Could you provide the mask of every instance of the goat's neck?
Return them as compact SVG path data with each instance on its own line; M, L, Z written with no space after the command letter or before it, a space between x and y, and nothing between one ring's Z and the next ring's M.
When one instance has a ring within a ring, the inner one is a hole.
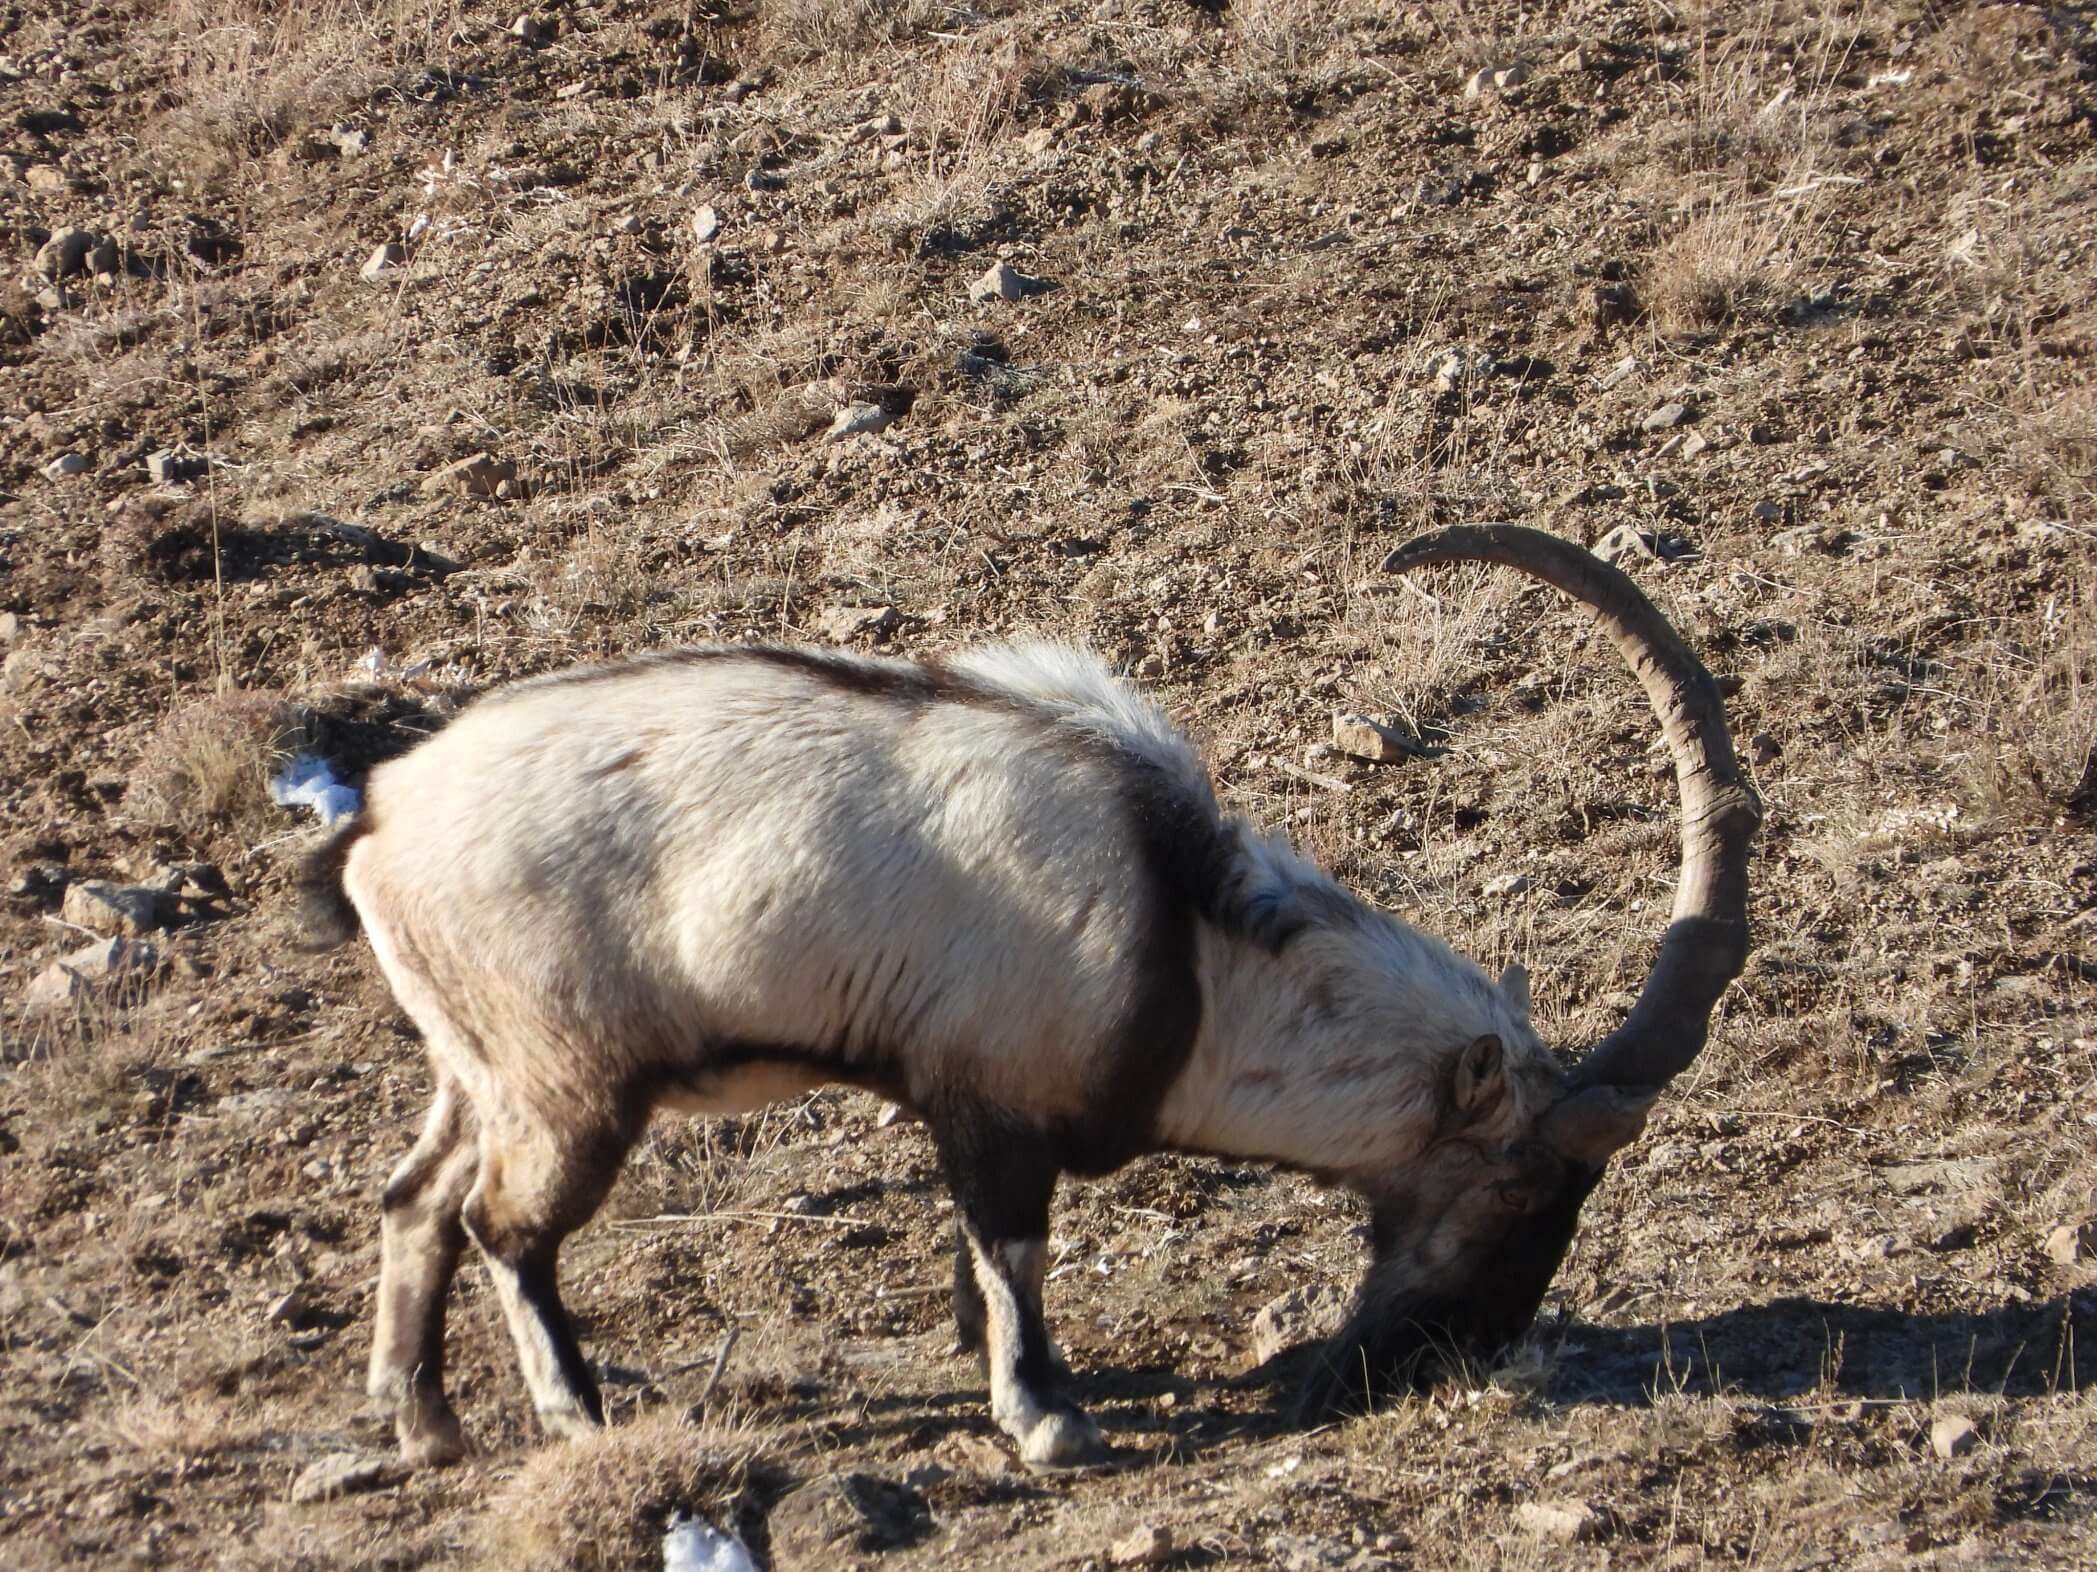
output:
M1161 1138L1178 1149L1279 1163L1337 1177L1383 1170L1411 1139L1415 1124L1432 1112L1421 1107L1425 1067L1409 1060L1405 1044L1364 1031L1348 1000L1334 998L1330 960L1312 943L1292 942L1277 952L1203 924L1197 949L1203 1008L1200 1031L1188 1063L1161 1111Z

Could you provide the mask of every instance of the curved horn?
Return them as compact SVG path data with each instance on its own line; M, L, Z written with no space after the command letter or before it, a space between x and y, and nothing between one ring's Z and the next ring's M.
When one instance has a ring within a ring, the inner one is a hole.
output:
M1546 582L1596 610L1601 625L1629 662L1659 717L1673 757L1683 816L1682 859L1673 916L1652 971L1625 1023L1590 1053L1573 1072L1573 1085L1658 1088L1691 1063L1706 1041L1710 1014L1723 990L1742 971L1748 950L1747 873L1750 843L1760 819L1760 802L1739 772L1716 683L1663 616L1627 575L1569 541L1533 528L1507 524L1452 527L1409 542L1386 557L1385 571L1403 572L1438 563L1476 561L1510 566Z

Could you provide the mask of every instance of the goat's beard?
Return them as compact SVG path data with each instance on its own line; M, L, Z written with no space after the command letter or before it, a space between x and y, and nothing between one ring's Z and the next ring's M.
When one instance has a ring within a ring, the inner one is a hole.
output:
M1381 1397L1425 1389L1456 1370L1494 1360L1529 1330L1574 1236L1581 1207L1602 1170L1574 1170L1562 1192L1545 1209L1514 1220L1505 1237L1480 1250L1467 1271L1459 1271L1448 1288L1423 1287L1400 1246L1388 1244L1369 1268L1348 1321L1319 1351L1298 1398L1297 1417L1305 1424L1368 1410Z

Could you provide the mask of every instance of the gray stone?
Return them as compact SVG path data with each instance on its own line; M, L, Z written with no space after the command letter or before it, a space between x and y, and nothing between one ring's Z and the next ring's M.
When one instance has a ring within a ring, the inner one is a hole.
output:
M360 269L360 275L366 282L375 283L384 282L407 262L408 256L406 247L394 241L377 246Z
M1251 1328L1251 1352L1254 1364L1264 1364L1282 1352L1300 1343L1327 1338L1339 1329L1349 1308L1346 1293L1331 1284L1315 1283L1296 1287L1268 1302L1254 1315Z
M550 38L547 25L528 13L523 13L517 16L510 29L511 35L527 46L534 47L544 44Z
M711 243L718 235L722 227L720 217L712 205L704 205L693 215L692 228L695 240L701 244Z
M163 449L151 453L144 462L149 477L157 484L176 484L189 477L190 470L189 461L171 449Z
M95 237L87 231L71 227L57 229L37 252L34 261L37 271L47 278L55 281L71 277L83 271L90 253L96 245Z
M1530 876L1523 874L1502 874L1486 880L1481 890L1487 897L1508 898L1525 893L1533 887L1534 881Z
M98 933L114 932L135 937L154 932L165 925L168 903L164 891L147 886L124 886L96 879L68 885L60 913L67 922Z
M113 936L70 953L47 966L25 989L21 1002L31 1010L53 1010L83 1003L95 993L99 985L129 973L150 971L158 964L158 953L153 945Z
M54 480L74 477L86 472L89 467L88 459L77 453L69 452L56 457L43 466L46 476Z
M921 1495L911 1485L856 1472L827 1476L796 1489L779 1501L768 1518L773 1566L784 1569L839 1566L852 1557L912 1542L930 1528L930 1514Z
M856 435L877 433L887 428L897 418L894 412L878 404L853 403L840 410L826 433L825 441L838 442Z
M1678 402L1671 402L1655 409L1646 416L1642 423L1642 431L1653 432L1671 429L1693 418L1689 405Z
M1682 458L1694 458L1713 445L1700 431L1692 430L1681 437L1679 452Z
M1630 562L1658 561L1657 538L1647 535L1628 523L1612 528L1593 548L1594 555L1613 565L1622 566Z
M398 1484L404 1476L403 1466L392 1458L350 1453L337 1453L322 1458L305 1469L292 1484L291 1499L296 1504L312 1504L350 1494L377 1490Z
M1639 363L1635 355L1626 354L1598 378L1598 385L1605 390L1612 389L1635 374L1639 368Z
M338 123L331 127L325 138L339 153L342 157L351 158L362 156L369 148L369 135L363 130L347 124Z

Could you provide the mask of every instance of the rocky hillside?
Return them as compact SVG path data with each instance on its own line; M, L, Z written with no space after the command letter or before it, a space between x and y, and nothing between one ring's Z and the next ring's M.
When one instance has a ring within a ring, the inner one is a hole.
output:
M653 1567L673 1509L732 1527L772 1566L2080 1566L2097 1539L2097 24L2080 5L1719 3L1076 0L577 0L520 15L430 0L0 0L0 1368L0 1561L8 1565ZM1755 877L1757 948L1702 1058L1601 1188L1535 1337L1500 1365L1314 1433L1283 1422L1300 1354L1360 1267L1358 1212L1292 1175L1163 1157L1063 1193L1051 1245L1050 1315L1118 1460L1073 1476L1020 1472L989 1422L974 1362L949 1355L947 1208L923 1132L842 1091L735 1120L659 1125L564 1271L618 1424L598 1443L540 1443L485 1278L461 1274L451 1377L476 1453L461 1467L403 1476L361 1391L382 1178L413 1137L428 1073L363 950L296 951L288 879L312 818L269 794L288 758L319 756L349 785L490 682L669 642L782 638L911 653L1024 630L1086 640L1155 691L1201 742L1231 807L1282 829L1356 888L1493 965L1528 964L1546 1033L1573 1051L1612 1027L1649 961L1677 851L1674 798L1644 699L1581 615L1507 574L1390 580L1381 558L1424 527L1517 519L1590 544L1637 576L1716 671L1767 810Z

